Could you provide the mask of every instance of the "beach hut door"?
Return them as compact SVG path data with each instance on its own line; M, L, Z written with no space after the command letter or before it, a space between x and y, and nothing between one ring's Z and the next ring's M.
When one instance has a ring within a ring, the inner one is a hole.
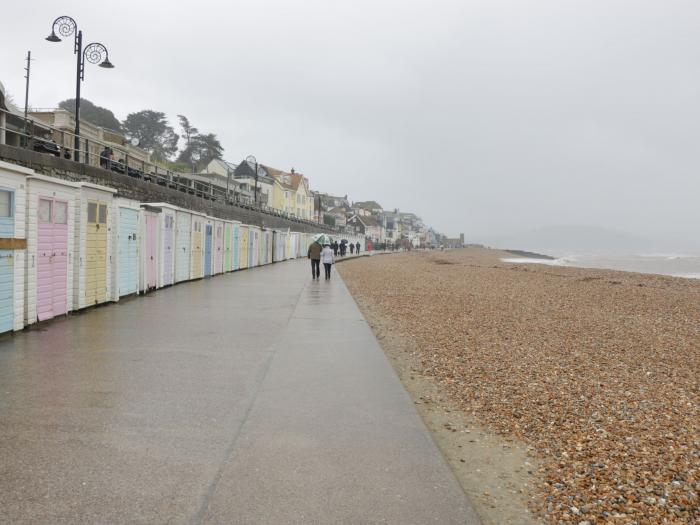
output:
M119 296L135 293L138 288L138 244L137 240L138 220L138 211L133 209L125 208L119 208Z
M157 228L158 216L148 212L145 216L146 242L145 267L146 282L145 283L147 290L155 289L157 284L157 252L156 248L157 238Z
M239 227L236 225L234 225L233 230L233 260L232 269L236 271L239 267Z
M163 218L164 222L163 253L163 285L172 284L173 280L172 272L173 270L173 255L174 257L173 241L174 233L173 235L174 216L166 213Z
M214 256L215 258L215 269L214 273L219 273L222 271L223 263L223 225L216 225L216 236L215 241L216 251Z
M67 281L68 259L68 206L67 202L41 196L38 203L37 267L37 319L41 321L65 314L67 310Z
M212 225L207 223L205 233L205 262L204 275L209 277L212 273Z
M108 211L106 203L88 201L86 232L85 289L85 299L86 305L106 302L107 280L107 229Z

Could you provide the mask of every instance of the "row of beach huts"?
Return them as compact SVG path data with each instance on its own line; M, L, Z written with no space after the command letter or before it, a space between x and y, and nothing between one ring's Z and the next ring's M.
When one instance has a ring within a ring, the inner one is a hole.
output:
M165 203L145 203L118 197L116 189L85 182L73 182L37 174L33 170L0 161L0 333L22 329L28 325L101 303L117 301L124 296L142 293L178 283L305 256L314 234L269 229L218 218ZM348 241L364 243L362 238L348 237Z

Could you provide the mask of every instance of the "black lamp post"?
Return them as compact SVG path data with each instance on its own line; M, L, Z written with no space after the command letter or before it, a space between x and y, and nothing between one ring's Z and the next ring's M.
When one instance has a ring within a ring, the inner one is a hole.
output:
M80 138L80 93L81 83L84 79L85 60L95 65L99 63L99 67L111 69L115 66L109 61L107 48L102 44L97 42L88 44L83 50L82 41L82 31L77 29L77 25L74 19L68 16L61 16L54 20L51 33L45 40L52 42L60 42L61 38L56 33L57 28L59 34L64 38L74 34L75 35L74 46L74 52L77 58L76 81L75 114L75 129L74 160L79 162ZM89 159L88 152L86 152L86 163Z
M258 201L258 163L256 157L252 155L250 155L246 158L246 162L251 169L254 169L255 184L254 191L254 202L257 207Z

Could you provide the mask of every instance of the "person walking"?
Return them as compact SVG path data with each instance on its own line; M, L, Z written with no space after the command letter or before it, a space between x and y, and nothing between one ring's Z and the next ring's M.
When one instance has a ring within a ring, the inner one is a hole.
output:
M330 245L326 244L321 252L321 261L323 262L325 273L325 279L330 281L331 275L331 268L334 263L334 256L333 251L330 247Z
M333 248L334 256L337 256L338 254L338 243L339 242L335 241L332 246Z
M350 254L352 255L354 252L354 244L352 243L350 243Z
M312 242L308 249L307 256L311 261L312 279L320 279L320 264L322 249L321 245L316 242Z
M356 242L355 251L356 255L359 255L360 253L360 248L361 246L359 242L360 241Z

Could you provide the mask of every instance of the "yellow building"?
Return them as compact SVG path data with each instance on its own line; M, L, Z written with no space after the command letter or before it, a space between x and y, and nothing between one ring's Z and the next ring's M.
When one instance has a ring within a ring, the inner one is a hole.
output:
M293 170L289 173L274 169L266 166L265 169L274 180L272 199L272 207L279 210L283 211L302 219L313 220L313 197L309 189L309 182L307 178Z

